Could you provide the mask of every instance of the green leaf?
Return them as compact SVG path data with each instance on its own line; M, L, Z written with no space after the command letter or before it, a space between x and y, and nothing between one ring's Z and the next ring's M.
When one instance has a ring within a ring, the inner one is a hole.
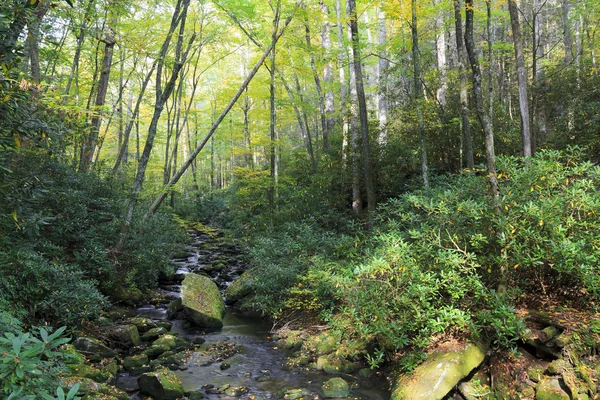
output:
M66 398L68 400L70 400L74 398L78 391L80 386L80 383L76 383L69 391Z

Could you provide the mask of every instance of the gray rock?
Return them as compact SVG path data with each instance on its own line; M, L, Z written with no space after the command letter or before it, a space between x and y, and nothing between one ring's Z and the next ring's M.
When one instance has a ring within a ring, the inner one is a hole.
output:
M84 355L89 359L93 361L99 360L105 357L114 357L118 354L115 351L105 345L100 341L96 339L85 337L78 337L73 343L74 348Z

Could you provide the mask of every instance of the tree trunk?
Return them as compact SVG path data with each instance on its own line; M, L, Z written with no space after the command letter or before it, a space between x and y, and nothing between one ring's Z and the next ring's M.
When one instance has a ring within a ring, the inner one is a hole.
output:
M333 68L331 60L331 51L332 47L330 34L329 7L321 0L320 3L322 13L325 19L322 27L321 36L322 45L325 51L325 56L327 60L324 67L323 74L323 79L326 92L325 93L325 116L326 120L324 134L324 148L325 152L329 152L329 136L334 128L335 122L334 94L332 86L333 80Z
M102 119L102 108L105 103L109 80L110 72L112 65L113 50L116 43L114 30L108 25L104 41L105 45L100 74L97 86L97 91L95 103L96 110L94 110L94 115L91 122L90 133L82 148L80 159L79 169L84 172L88 171L97 145L98 136Z
M368 117L366 99L364 88L359 40L358 22L357 18L355 0L348 0L348 12L350 19L350 29L352 37L353 65L355 76L355 81L359 111L360 128L362 144L362 155L365 184L367 193L368 211L367 218L370 227L372 224L372 219L376 209L376 197L371 163L368 124Z
M270 127L270 171L271 181L269 191L269 214L270 228L273 229L275 212L277 207L276 204L277 201L275 192L278 184L278 174L277 151L276 140L277 142L276 117L276 109L275 98L276 96L275 77L276 48L274 44L270 56L270 79L269 83ZM281 0L277 0L277 4L273 10L274 14L272 38L272 42L275 43L278 30L280 16ZM305 24L307 35L308 44L310 44L308 26ZM313 74L314 72L314 59L313 61Z
M465 0L466 11L465 34L465 42L472 73L472 89L476 107L477 114L485 135L485 142L487 165L487 169L493 203L493 207L496 212L500 212L499 205L499 196L494 145L494 138L492 125L488 115L485 110L482 92L482 78L479 64L478 55L475 48L475 44L473 36L474 15L473 0Z
M339 80L340 86L340 108L342 124L342 144L341 155L342 159L341 188L343 194L345 191L345 178L347 166L348 139L349 129L349 124L347 106L347 97L345 71L345 47L343 41L343 28L341 4L341 0L336 0L336 13L337 27L338 49Z
M89 0L84 14L82 19L80 28L79 33L76 38L76 47L69 77L66 85L65 92L62 102L64 105L68 99L72 82L75 75L78 71L81 52L85 38L85 35L87 28L88 17L94 3L94 0Z
M302 112L294 100L293 95L289 87L283 78L283 76L281 76L282 81L288 93L300 127L303 138L304 139L311 164L311 172L316 174L317 166L312 144L312 137L306 113L303 106L304 102L302 91L297 74L294 74L296 89L299 97L299 101Z
M379 131L378 142L381 146L385 146L388 140L387 125L388 110L387 97L387 72L388 64L386 51L387 37L386 22L385 15L380 5L378 12L378 22L379 56L377 72L377 104L379 124Z
M311 69L312 71L318 97L320 116L321 130L323 137L323 149L326 154L329 146L328 142L327 125L326 121L325 102L323 92L319 75L316 66L313 53L312 52L312 48L310 36L310 29L308 19L305 19L304 23L305 29L305 40L307 45L307 49L309 53Z
M349 115L350 123L349 127L351 136L350 147L350 154L352 170L352 210L357 215L362 213L363 207L360 180L360 150L359 113L357 105L357 98L356 71L354 63L354 56L353 52L348 55L349 63ZM352 0L347 0L346 5L346 14L349 20L353 19L350 1ZM354 41L351 28L349 25L347 28L347 34L350 42Z
M523 150L524 157L531 157L531 140L530 125L529 108L527 90L527 75L524 60L517 6L514 0L508 0L508 4L510 16L513 40L515 50L517 65L518 88L519 94L519 101L521 120L521 127Z
M572 62L572 52L573 54L572 45L572 37L570 24L569 19L569 14L571 6L571 0L562 0L561 3L562 17L563 39L564 51L565 49L564 63L568 65Z
M140 106L148 84L158 61L155 60L143 81L138 96L132 115L125 128L123 136L123 142L126 144L120 148L115 164L112 170L113 174L117 172L123 162L126 162L128 147L129 138L134 124L138 118ZM139 143L137 149L137 157L139 160Z
M413 68L414 90L414 97L416 105L416 110L419 136L420 140L421 154L421 170L423 183L425 187L429 187L427 155L425 145L425 134L424 123L422 113L422 93L421 78L418 42L417 9L416 0L411 0L412 10L412 20L411 25L412 47Z
M455 29L456 33L457 53L457 58L459 71L460 91L460 109L462 133L463 140L465 147L465 153L467 164L467 168L472 169L474 168L474 159L472 138L470 130L467 85L467 75L465 67L465 54L462 28L461 5L461 0L454 0Z

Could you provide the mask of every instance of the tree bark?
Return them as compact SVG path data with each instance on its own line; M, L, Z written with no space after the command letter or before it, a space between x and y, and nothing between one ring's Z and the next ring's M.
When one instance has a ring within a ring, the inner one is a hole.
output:
M472 169L474 168L474 159L472 138L470 129L468 101L467 84L467 73L465 67L465 53L462 28L461 4L461 0L454 0L455 30L456 34L457 54L458 67L459 71L460 93L460 108L462 135L465 147L465 153L467 165L467 168Z
M321 32L321 37L322 45L325 51L326 62L323 71L323 79L326 92L325 93L325 116L326 120L324 134L324 149L326 153L329 151L329 137L335 125L335 121L334 92L332 87L333 79L333 68L331 60L331 51L332 47L330 34L329 7L321 0L320 3L322 13L325 19Z
M352 51L348 56L349 70L349 97L348 101L349 107L348 113L350 134L351 138L350 143L350 158L352 173L352 209L355 214L360 214L363 210L360 179L360 147L359 116L359 111L357 105L357 98L356 71L354 63L354 55ZM346 5L346 15L349 20L352 18L350 2L352 0L347 0ZM349 21L347 29L348 40L352 43L353 37Z
M269 191L269 214L270 228L273 229L274 225L274 220L276 205L276 189L278 185L278 176L277 151L276 140L277 142L276 119L276 109L275 98L276 96L275 77L276 47L274 44L270 56L270 77L269 84L270 126L270 171L271 181ZM276 6L273 10L274 14L272 38L272 42L276 44L276 39L280 16L281 0L277 0ZM308 26L305 24L307 35L308 44L310 45ZM311 54L312 65L314 74L314 61Z
M340 111L342 123L342 143L341 156L342 160L341 187L342 194L346 191L345 184L345 178L347 166L348 139L349 129L349 119L347 107L347 97L345 71L345 47L343 41L343 28L341 4L341 0L336 0L337 37L338 39L338 63L339 73L340 95Z
M429 187L427 155L425 145L425 131L422 113L422 93L420 63L419 57L418 38L417 15L417 9L416 0L411 0L412 10L411 28L412 44L413 71L414 87L414 97L416 105L416 110L421 152L421 169L423 184L425 187Z
M369 137L368 124L368 117L366 99L363 80L362 65L360 50L358 24L355 0L348 0L348 12L350 19L350 28L352 39L353 61L353 66L355 74L355 82L358 102L362 150L363 169L367 196L368 208L367 219L370 227L372 224L372 219L376 209L376 197L371 163Z
M377 104L379 124L379 131L378 142L381 146L385 146L388 140L387 123L388 112L387 93L387 72L388 64L386 51L387 39L387 32L385 15L381 7L378 10L378 34L379 56L377 72Z
M521 120L521 127L523 150L523 157L531 157L532 153L531 148L530 120L527 87L527 74L524 62L523 49L521 38L519 19L517 6L514 0L508 0L508 4L512 30L513 42L515 51L517 66L519 101Z
M485 110L482 92L482 77L477 53L473 36L474 15L473 0L465 0L466 13L465 30L465 42L472 73L472 89L476 107L477 114L485 135L485 141L487 169L494 210L499 213L499 194L496 167L493 130L491 122L488 115Z
M95 104L96 109L92 118L90 132L82 148L80 159L79 169L84 172L88 171L97 145L99 131L102 119L102 108L105 103L112 63L113 52L115 44L115 31L108 25L104 41L105 45L100 74L98 82Z
M564 51L565 49L564 63L568 65L572 62L572 52L573 54L572 45L573 41L569 19L569 14L571 6L571 0L562 0L561 3L562 16L563 39Z

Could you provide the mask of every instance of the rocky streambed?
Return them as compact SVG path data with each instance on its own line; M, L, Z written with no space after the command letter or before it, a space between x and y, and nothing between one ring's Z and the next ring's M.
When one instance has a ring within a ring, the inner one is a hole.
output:
M69 384L80 383L79 395L86 400L99 399L214 399L229 398L252 399L347 398L383 400L389 398L385 381L368 370L359 371L359 364L338 365L336 359L325 355L335 350L335 343L329 343L312 365L289 363L288 355L298 346L287 337L273 337L268 322L251 313L245 299L248 294L247 284L251 275L238 247L224 240L219 232L198 224L190 233L193 240L186 255L174 260L176 273L161 278L161 289L150 300L135 292L121 294L121 303L129 306L115 309L107 313L106 326L97 327L90 335L79 337L65 349L71 356L69 367L74 376L67 380Z

